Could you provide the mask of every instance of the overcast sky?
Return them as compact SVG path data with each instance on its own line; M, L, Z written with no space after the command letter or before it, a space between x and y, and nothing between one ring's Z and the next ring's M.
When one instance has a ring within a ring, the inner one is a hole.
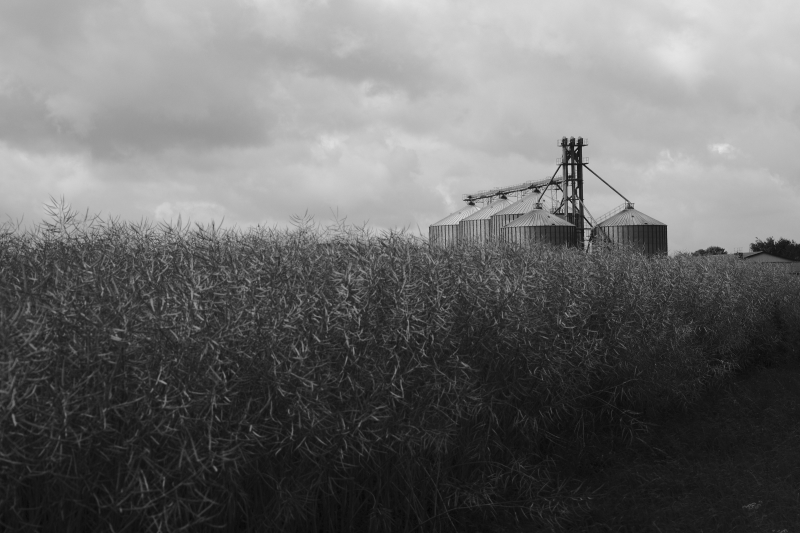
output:
M185 218L204 223L225 218L226 225L287 224L291 216L308 212L325 221L335 211L352 223L426 230L428 225L461 207L462 193L551 176L560 153L555 141L563 135L589 138L590 166L646 213L668 224L670 252L721 245L730 251L771 235L800 240L800 51L800 3L793 1L688 0L538 1L340 0L1 0L0 5L0 216L40 220L49 197L61 197L78 209L131 220ZM596 217L621 202L591 175L585 184L587 206Z

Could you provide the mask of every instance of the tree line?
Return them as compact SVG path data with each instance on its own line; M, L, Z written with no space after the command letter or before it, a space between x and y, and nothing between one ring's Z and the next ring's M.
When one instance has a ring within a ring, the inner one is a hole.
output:
M750 252L763 252L786 259L800 261L800 243L784 238L780 238L776 240L772 237L762 240L757 237L755 241L749 245ZM717 246L711 246L707 248L697 250L691 254L697 256L720 255L724 255L728 253L724 248Z

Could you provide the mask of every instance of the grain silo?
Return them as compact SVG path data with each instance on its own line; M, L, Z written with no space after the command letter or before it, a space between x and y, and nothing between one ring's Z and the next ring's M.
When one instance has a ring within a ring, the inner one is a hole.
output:
M667 254L668 250L667 241L667 225L635 209L633 203L627 202L623 206L622 210L599 222L594 229L593 240L599 244L606 243L632 245L639 248L648 255Z
M577 237L576 226L559 217L543 209L541 203L536 203L532 211L511 221L500 230L503 241L526 245L538 243L543 244L575 246L577 243Z
M460 221L481 209L472 202L460 210L429 226L429 243L446 246L456 244L458 241L459 225Z
M460 236L463 242L482 243L488 242L492 238L491 221L492 216L510 205L514 202L503 195L497 200L487 205L475 213L462 220L459 225Z
M588 165L589 159L583 152L589 141L582 137L563 137L555 142L561 149L561 156L556 160L557 166L551 176L545 179L486 189L463 195L463 200L473 206L447 217L430 227L430 239L432 243L481 242L500 240L502 228L537 208L537 204L545 200L548 209L538 209L545 214L530 217L527 221L511 227L528 229L509 232L509 238L563 243L564 239L559 232L567 232L573 227L574 238L566 238L566 243L587 251L603 243L638 245L647 254L667 254L667 229L666 225L636 210L628 199ZM626 203L599 219L593 217L585 202L584 171L591 174L620 197ZM561 229L544 231L544 220L554 216L566 224L554 223ZM506 196L526 194L521 200L511 203ZM475 202L489 202L482 210L474 206Z
M495 239L499 240L501 236L501 229L509 223L536 208L538 204L539 194L531 192L518 201L493 214L490 219L491 221L491 228L492 234Z

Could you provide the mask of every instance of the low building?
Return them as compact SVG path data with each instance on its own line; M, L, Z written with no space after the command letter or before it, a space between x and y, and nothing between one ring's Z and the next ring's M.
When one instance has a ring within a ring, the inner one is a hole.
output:
M795 261L779 257L762 251L756 252L741 252L730 255L737 257L749 264L768 264L778 266L785 268L791 273L796 275L800 275L800 261Z

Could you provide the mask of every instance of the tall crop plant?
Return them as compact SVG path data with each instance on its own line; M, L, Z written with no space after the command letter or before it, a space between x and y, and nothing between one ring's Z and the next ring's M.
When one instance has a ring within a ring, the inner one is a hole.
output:
M457 531L468 515L512 507L551 523L567 520L583 504L575 490L561 482L552 467L553 458L610 430L633 439L653 413L688 406L709 386L742 365L796 343L800 322L800 282L779 271L691 257L647 258L627 250L589 255L566 249L493 246L440 249L402 233L376 235L342 225L324 229L302 224L293 231L135 224L76 217L73 212L55 210L51 221L26 234L6 226L0 237L0 523L7 528L37 527L54 531L157 531L221 529L232 531Z

